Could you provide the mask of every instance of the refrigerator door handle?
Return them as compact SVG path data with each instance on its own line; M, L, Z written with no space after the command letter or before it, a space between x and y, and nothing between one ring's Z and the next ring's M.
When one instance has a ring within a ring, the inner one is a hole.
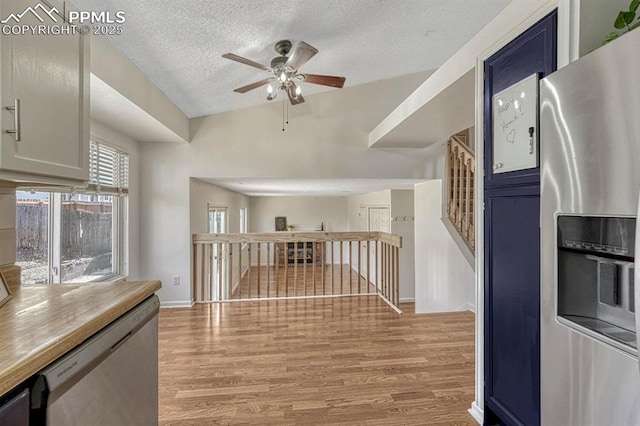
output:
M638 213L636 217L635 253L634 283L631 284L634 286L634 296L635 302L634 307L636 330L636 346L640 351L640 228L638 220L640 217L640 195L639 193L638 206ZM638 362L638 367L640 370L640 353L639 351Z

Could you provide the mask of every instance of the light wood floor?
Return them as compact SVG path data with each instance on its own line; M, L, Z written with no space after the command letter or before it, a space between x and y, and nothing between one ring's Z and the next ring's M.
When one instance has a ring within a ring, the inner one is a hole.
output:
M474 397L474 315L470 312L423 315L413 315L413 305L401 304L406 315L398 316L377 296L356 296L340 298L288 300L197 305L190 309L164 309L160 311L159 342L160 425L207 425L315 425L319 424L378 425L476 425L467 411Z
M288 265L251 267L251 273L245 273L243 278L233 293L232 299L244 299L255 298L330 295L376 293L375 285L371 284L367 285L366 276L360 276L347 264L340 264L320 266L309 264Z

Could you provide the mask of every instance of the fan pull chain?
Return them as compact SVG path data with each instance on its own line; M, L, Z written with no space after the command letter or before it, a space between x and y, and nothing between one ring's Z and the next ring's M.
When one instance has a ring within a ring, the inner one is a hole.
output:
M283 116L282 121L283 119L282 130L284 133L285 129L285 101L283 97Z

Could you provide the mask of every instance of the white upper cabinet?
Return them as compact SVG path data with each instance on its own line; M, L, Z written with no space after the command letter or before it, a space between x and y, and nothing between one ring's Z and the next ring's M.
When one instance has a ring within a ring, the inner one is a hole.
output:
M15 35L9 33L7 26L13 30L26 25L68 28L61 15L52 14L50 5L43 1L1 0L0 18L5 20L12 12L19 21L12 17L4 26L1 37L1 67L2 133L0 151L0 179L53 183L87 181L88 175L89 121L89 53L90 38L78 34L32 34L31 30ZM34 11L23 12L30 7Z

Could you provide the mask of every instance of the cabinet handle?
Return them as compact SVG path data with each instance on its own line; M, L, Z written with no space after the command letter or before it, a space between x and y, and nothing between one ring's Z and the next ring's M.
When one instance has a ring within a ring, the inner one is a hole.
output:
M5 107L8 111L14 111L14 130L6 130L6 132L10 134L14 134L15 138L17 142L21 141L21 124L20 103L20 99L16 98L14 101L14 105Z

